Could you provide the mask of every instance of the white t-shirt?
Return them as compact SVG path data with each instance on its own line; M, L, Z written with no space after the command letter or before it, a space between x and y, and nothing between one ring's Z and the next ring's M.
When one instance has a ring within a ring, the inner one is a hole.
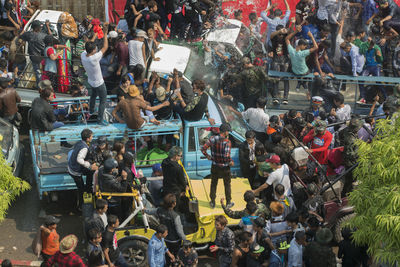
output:
M106 213L102 213L104 214L99 215L102 220L105 227L106 228L108 224L107 220L107 216Z
M266 132L267 127L269 123L269 118L268 114L265 113L264 109L260 108L250 108L243 112L242 111L242 115L245 120L248 120L249 125L254 131L259 132Z
M88 84L94 88L98 87L104 83L100 65L100 61L103 55L104 54L100 51L91 56L87 57L87 53L85 50L81 55L81 61L84 68L88 76Z
M289 174L289 169L287 165L288 164L283 164L282 167L274 171L269 175L267 181L265 182L269 185L273 185L274 189L276 185L281 184L285 187L285 196L291 195L291 188Z
M129 64L130 66L140 64L144 67L146 67L144 60L142 51L142 47L144 44L143 42L135 40L131 40L128 42L129 58Z

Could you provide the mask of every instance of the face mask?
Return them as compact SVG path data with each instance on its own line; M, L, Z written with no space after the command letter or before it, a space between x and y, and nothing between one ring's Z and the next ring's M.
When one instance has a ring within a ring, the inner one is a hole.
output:
M118 170L113 170L112 173L113 176L117 176L118 174Z

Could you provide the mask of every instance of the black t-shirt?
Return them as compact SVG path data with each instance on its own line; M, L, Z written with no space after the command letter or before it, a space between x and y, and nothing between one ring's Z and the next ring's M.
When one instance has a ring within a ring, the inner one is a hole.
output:
M42 59L43 53L45 48L44 39L47 35L47 34L40 32L35 32L29 31L31 32L25 32L22 36L21 34L21 39L28 42L29 46L28 47L28 53L30 56L32 61L33 61L39 64Z
M115 90L117 97L119 98L123 96L126 99L130 98L129 94L127 92L123 91L123 90L119 85Z
M102 236L102 240L101 245L103 249L109 248L109 252L108 253L110 260L110 261L114 263L118 258L120 254L120 251L117 244L117 240L115 231L113 232L111 232L106 229Z
M170 106L166 106L158 110L153 112L157 120L166 120L170 118L173 111L172 106L171 104ZM171 94L171 92L169 93L167 93L165 98L164 101L159 101L154 93L151 93L146 96L146 100L150 102L151 104L151 106L156 106L163 103L168 100Z

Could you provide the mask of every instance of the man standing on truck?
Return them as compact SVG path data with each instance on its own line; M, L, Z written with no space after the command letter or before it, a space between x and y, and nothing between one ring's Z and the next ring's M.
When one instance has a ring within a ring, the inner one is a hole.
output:
M31 25L32 31L26 32L22 30L20 38L28 43L28 51L34 72L35 74L36 82L37 86L41 79L40 64L42 60L42 56L45 48L44 38L48 35L40 30L42 30L42 25L40 21L34 20Z
M107 125L108 123L104 121L104 117L103 117L106 105L107 91L106 87L101 70L100 63L104 53L108 50L108 40L107 36L108 28L108 23L105 23L103 30L104 34L103 41L103 45L102 49L98 52L95 42L87 42L85 45L85 51L81 54L81 58L82 64L88 76L88 83L91 88L91 93L89 105L89 110L90 114L94 113L97 95L99 95L100 101L97 120L99 124L103 125Z
M89 129L84 129L81 133L81 138L82 140L76 143L73 148L70 152L68 158L68 171L71 176L74 180L78 190L78 210L81 210L83 202L83 195L84 191L91 193L91 188L92 184L93 174L99 167L95 163L91 164L88 160L88 155L89 145L93 138L93 132ZM86 175L86 189L83 181L82 175Z
M204 155L210 160L212 161L211 174L210 204L211 208L215 208L216 191L218 183L218 179L222 177L224 182L225 191L225 195L227 203L227 208L231 208L234 204L231 200L231 172L230 167L235 165L231 157L231 142L229 139L229 132L231 131L231 127L229 123L222 123L219 129L221 134L214 136L210 137L201 150ZM211 150L211 156L206 152L209 147Z

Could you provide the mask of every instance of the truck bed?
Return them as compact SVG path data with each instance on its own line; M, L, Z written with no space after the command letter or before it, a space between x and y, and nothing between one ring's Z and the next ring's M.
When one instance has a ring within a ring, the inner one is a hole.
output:
M68 173L67 168L67 162L68 152L72 149L70 148L62 147L59 142L55 143L46 143L41 146L42 150L42 156L40 164L41 173L44 174L67 173Z

